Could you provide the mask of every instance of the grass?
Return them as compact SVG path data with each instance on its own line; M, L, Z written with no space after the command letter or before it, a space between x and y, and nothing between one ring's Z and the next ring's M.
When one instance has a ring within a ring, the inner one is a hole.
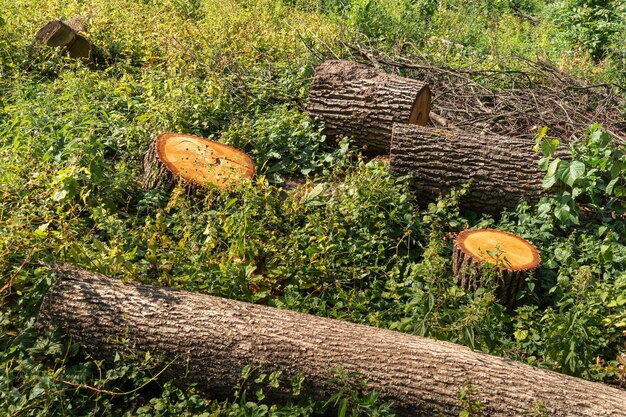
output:
M560 192L533 207L523 205L497 219L458 210L459 191L430 206L415 200L405 180L392 178L384 165L363 161L347 140L336 146L322 135L322 126L301 113L314 67L324 59L351 58L349 45L358 43L392 56L425 55L438 64L467 68L506 68L510 54L549 59L590 79L623 83L620 56L610 43L606 57L599 60L567 39L561 26L551 20L552 5L537 1L472 3L458 2L266 0L250 1L159 0L113 1L0 0L0 273L2 280L0 410L7 415L312 415L345 403L353 415L390 415L389 407L372 394L344 390L327 404L296 396L290 403L270 404L239 387L239 394L227 400L203 397L191 388L183 390L169 382L155 387L151 378L161 365L146 355L120 357L116 364L102 364L59 335L38 333L35 322L39 301L53 281L45 263L68 262L118 278L176 287L448 340L550 369L613 384L624 383L617 356L625 350L626 250L620 238L624 220L606 218L600 225L577 225L574 216L580 205L595 201L600 209L622 201L623 194L596 195L614 178L623 185L623 168L612 160L600 167L593 152L618 152L595 143L577 152L593 184L582 178L562 178ZM139 188L141 158L157 132L178 131L222 140L250 153L259 168L259 178L244 188L221 193L214 190L203 196ZM459 288L450 273L450 236L469 226L498 227L521 234L540 247L544 263L536 290L528 288L528 302L509 316L487 288L471 295ZM98 49L96 66L89 67L65 59L53 51L30 55L33 34L50 19L88 14L88 33ZM278 192L285 179L302 178L307 184L283 197ZM261 261L266 269L265 277L254 273ZM535 24L519 14L536 17Z

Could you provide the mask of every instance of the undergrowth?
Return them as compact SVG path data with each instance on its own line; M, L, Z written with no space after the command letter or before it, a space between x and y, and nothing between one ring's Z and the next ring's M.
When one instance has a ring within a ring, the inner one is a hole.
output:
M594 26L579 26L592 12L595 2L543 2L536 0L489 2L370 0L320 2L312 0L206 1L201 0L81 1L32 0L17 2L2 0L0 10L0 255L1 297L0 408L2 415L220 415L237 416L342 414L380 416L391 415L391 408L365 387L350 383L324 402L296 396L301 380L285 381L266 375L270 383L293 384L293 401L268 404L258 392L245 389L254 370L242 370L242 382L230 399L210 399L193 389L154 379L166 365L143 353L120 355L113 365L88 357L75 343L56 334L42 334L36 327L37 306L54 279L45 264L66 261L113 277L191 290L446 340L557 371L617 385L625 384L626 318L626 248L623 241L626 174L622 151L598 125L590 128L581 144L571 148L572 161L553 157L557 143L541 136L539 144L550 193L535 206L524 204L495 218L459 211L463 188L430 204L415 200L406 180L393 178L382 162L366 162L347 140L333 144L303 112L313 67L324 59L350 58L355 44L396 56L427 55L436 63L459 68L507 69L507 56L543 57L592 80L623 84L624 58L618 40L624 34L623 5L600 6ZM251 154L259 170L255 181L237 190L190 195L183 189L145 191L139 187L141 159L156 132L179 131L224 141ZM453 235L468 227L496 227L528 237L541 251L543 264L538 278L517 295L525 303L508 314L488 287L470 294L457 285L449 269ZM31 39L46 20L86 15L89 36L98 47L94 66L72 62L53 51L31 55ZM338 371L337 380L356 378ZM470 410L473 403L460 393Z

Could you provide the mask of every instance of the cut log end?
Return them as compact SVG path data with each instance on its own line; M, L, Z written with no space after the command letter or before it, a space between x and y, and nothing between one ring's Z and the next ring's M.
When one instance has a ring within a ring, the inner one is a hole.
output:
M462 287L471 290L491 284L495 284L497 298L511 311L518 303L518 291L522 289L527 279L534 276L540 265L540 255L536 247L530 242L514 234L504 231L489 229L481 229L461 232L454 243L454 249L452 262L453 272Z
M503 231L490 229L467 230L459 234L456 241L458 246L466 255L471 257L476 261L494 265L500 269L504 269L514 271L520 271L532 269L536 269L540 263L540 256L538 251L534 245L528 241L514 234Z
M178 177L193 185L205 187L210 184L220 187L227 187L239 183L244 179L252 179L255 174L255 165L248 155L230 146L191 135L172 133L165 133L158 136L144 159L144 186L151 189L162 183L171 185L173 177ZM163 168L170 172L169 176Z
M429 120L431 107L431 92L429 87L425 84L419 91L411 109L411 110L408 122L410 124L414 124L422 126L426 126Z

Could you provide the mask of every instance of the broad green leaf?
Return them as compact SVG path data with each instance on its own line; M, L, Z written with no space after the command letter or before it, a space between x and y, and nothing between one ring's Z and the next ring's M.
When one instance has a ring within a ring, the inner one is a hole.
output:
M542 187L546 189L550 188L555 185L556 181L556 176L554 175L549 175L544 178L542 183Z
M560 142L556 139L545 139L541 144L541 149L544 156L545 157L549 157L553 155L556 151Z
M549 166L546 175L548 176L557 174L556 173L558 168L561 161L561 159L559 158L555 158L550 164Z

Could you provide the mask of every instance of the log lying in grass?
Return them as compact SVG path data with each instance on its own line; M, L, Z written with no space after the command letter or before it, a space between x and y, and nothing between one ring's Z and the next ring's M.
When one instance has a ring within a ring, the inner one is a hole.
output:
M191 135L172 133L165 133L157 136L144 158L144 171L143 184L145 188L150 189L159 186L171 187L176 184L177 178L181 178L189 184L197 186L208 186L212 184L218 187L225 187L239 183L246 178L253 178L255 173L255 166L251 159L244 153L230 146Z
M257 365L264 371L282 370L287 379L299 374L306 376L306 393L318 398L327 396L337 388L329 380L333 368L340 367L347 372L357 372L370 388L378 390L384 400L393 401L395 410L402 416L458 416L457 393L469 384L476 388L474 398L483 404L482 411L489 416L514 416L541 409L553 416L626 416L626 392L600 384L582 380L481 353L453 344L376 328L193 293L139 284L127 284L68 266L55 266L54 270L60 279L49 291L41 306L39 322L44 329L58 328L80 344L96 358L111 360L120 346L116 340L126 339L140 351L148 351L170 364L166 374L197 383L199 388L215 396L227 396L239 381L241 368L247 365ZM289 383L266 394L270 400L289 396Z
M537 202L543 192L542 181L544 174L538 167L540 155L533 150L533 145L528 140L490 135L484 136L456 131L443 130L404 124L395 124L393 130L390 159L390 170L397 176L411 175L414 179L413 184L419 197L431 201L455 187L461 187L472 178L473 182L469 194L464 197L461 203L465 207L491 213L497 213L503 208L514 208L522 199L532 203Z
M49 22L39 30L35 37L36 43L44 44L50 47L61 47L61 52L68 54L70 58L77 59L87 62L91 61L93 52L92 44L81 33L83 29L83 24L82 19L78 17L67 21L55 20Z
M516 295L522 288L528 278L534 278L541 262L539 252L532 243L514 234L503 231L490 229L466 230L459 234L455 240L452 262L453 272L462 287L472 290L491 284L496 285L496 295L504 306L511 310L516 306Z
M339 135L351 136L368 154L388 154L393 123L406 123L424 125L428 122L431 104L431 95L429 87L423 82L387 73L380 69L349 61L328 61L318 66L312 81L307 109L310 115L325 120L326 134L331 137Z

